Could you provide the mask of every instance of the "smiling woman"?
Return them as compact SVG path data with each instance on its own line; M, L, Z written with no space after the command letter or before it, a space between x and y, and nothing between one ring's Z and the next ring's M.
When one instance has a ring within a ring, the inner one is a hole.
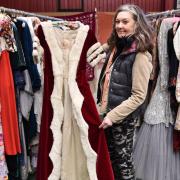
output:
M105 129L108 146L115 178L115 180L134 180L135 174L132 156L133 138L136 121L143 111L144 107L144 101L145 101L148 88L148 84L152 68L151 60L152 40L153 33L151 28L148 23L142 10L137 5L123 5L117 9L113 23L113 29L110 38L108 39L109 51L100 76L98 91L98 101L100 105L100 110L101 116L105 118L99 127Z
M136 22L133 18L132 14L128 12L125 11L123 12L118 13L118 14L115 21L115 29L117 33L117 36L120 38L127 36L129 36L135 33L135 26Z

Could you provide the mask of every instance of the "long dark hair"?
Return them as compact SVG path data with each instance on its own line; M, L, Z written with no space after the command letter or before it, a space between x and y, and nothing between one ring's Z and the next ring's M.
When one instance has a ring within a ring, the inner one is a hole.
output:
M137 51L142 52L148 51L151 53L152 53L153 45L153 32L152 28L147 20L143 11L138 6L129 4L127 4L119 7L116 11L113 21L113 29L111 34L107 42L111 49L114 47L118 38L115 28L115 23L117 16L119 12L126 11L132 14L134 21L135 19L136 25L134 36L137 46Z

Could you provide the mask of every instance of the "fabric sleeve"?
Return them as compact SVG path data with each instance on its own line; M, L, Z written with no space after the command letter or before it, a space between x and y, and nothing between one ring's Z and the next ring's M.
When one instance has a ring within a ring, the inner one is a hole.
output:
M174 47L176 55L179 61L180 61L180 50L179 46L180 40L180 26L179 26L174 37L173 42Z
M133 65L132 74L132 86L131 95L128 99L124 101L119 105L110 111L107 115L108 118L114 123L118 123L120 122L138 108L144 101L146 97L147 93L148 85L150 77L150 75L152 71L152 58L150 54L148 53L138 53L136 56L135 61Z

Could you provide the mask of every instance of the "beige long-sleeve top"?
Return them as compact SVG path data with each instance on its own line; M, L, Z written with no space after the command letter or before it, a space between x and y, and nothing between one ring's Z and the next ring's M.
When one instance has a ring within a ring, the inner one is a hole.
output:
M145 52L143 53L137 53L134 64L133 63L132 76L132 88L131 95L128 99L124 101L119 105L113 109L108 113L107 113L106 117L110 119L113 123L118 123L122 121L125 118L139 107L144 101L146 97L147 93L148 85L150 77L150 75L152 71L152 57L149 52Z

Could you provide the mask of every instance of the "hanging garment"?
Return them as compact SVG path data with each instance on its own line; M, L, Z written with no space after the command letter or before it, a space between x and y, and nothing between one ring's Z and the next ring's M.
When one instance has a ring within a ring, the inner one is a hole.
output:
M178 107L178 103L175 96L175 92L177 76L179 64L179 62L177 58L174 50L173 41L174 36L173 29L174 28L172 28L168 30L168 33L167 38L168 36L167 42L168 44L167 49L168 53L169 67L169 76L168 85L168 89L170 93L170 105L173 117L173 119L176 119Z
M173 117L173 119L176 119L175 124L175 128L173 132L173 147L175 151L176 151L180 150L180 132L177 131L179 122L179 114L177 114L179 105L176 99L175 93L176 89L177 75L178 74L179 60L178 60L174 49L173 40L175 32L176 31L174 27L176 25L177 27L178 22L173 25L173 27L168 32L168 38L167 42L168 44L168 48L169 66L169 85L168 89L170 92L170 101L171 109ZM179 75L178 76L179 78Z
M114 178L113 172L110 160L108 149L106 142L105 134L103 129L99 129L99 125L101 124L101 120L100 119L97 111L95 102L94 102L92 94L86 77L86 57L87 51L96 40L94 34L90 31L89 31L86 39L84 45L81 55L77 71L76 79L78 86L79 89L84 98L83 104L82 107L82 114L89 127L88 134L89 132L89 141L93 149L97 154L97 159L96 166L97 176L98 180L113 180Z
M154 19L151 23L151 24L154 28L155 29L154 32L154 41L153 39L154 44L152 52L152 60L153 70L150 77L150 80L154 80L155 82L157 80L158 72L158 55L157 51L158 53L157 44L157 35L159 31L159 27L161 23L161 19Z
M177 115L178 109L178 103L176 99L175 93L177 77L178 72L179 62L175 53L173 42L175 28L174 28L175 25L172 26L174 27L170 29L168 31L168 37L167 41L168 45L167 50L168 50L169 68L169 85L168 89L170 92L170 104L173 117L173 119L176 119L175 126L175 128L178 127L178 119L179 117ZM176 152L179 148L180 150L180 131L178 134L178 131L174 130L173 133L173 147ZM177 120L176 118L177 117Z
M30 137L31 141L30 140L29 144L31 151L31 164L33 169L35 169L37 163L36 163L38 151L39 137L40 128L42 108L43 90L43 72L42 74L43 68L43 63L42 59L44 51L39 42L39 40L35 33L32 20L33 20L32 18L28 17L19 17L16 19L24 21L27 23L30 33L32 41L33 49L32 53L33 59L34 64L36 64L37 68L40 78L41 82L41 86L40 89L34 92L33 95L34 103L33 101L34 115L31 109L30 119L33 119L37 122L35 123L30 123L30 129L34 130L34 133L32 134L36 134L36 132L38 132L36 136L31 138ZM35 124L32 126L31 128L31 124ZM36 20L38 20L37 17Z
M147 101L150 101L152 95L156 85L159 72L159 62L158 51L157 40L157 36L159 32L160 27L162 19L160 18L156 19L154 19L156 20L152 23L155 30L154 37L154 44L152 52L152 60L153 70L151 74L150 79L151 80L149 84L149 89L148 87L149 95L149 100Z
M48 44L51 51L52 61L54 80L54 86L53 91L51 97L51 101L53 109L53 119L51 125L51 129L53 133L53 137L54 139L52 148L50 153L50 157L53 163L53 170L51 174L48 179L56 180L60 179L68 179L70 176L72 180L77 179L90 179L86 163L90 163L89 167L92 175L93 180L97 179L95 166L93 166L96 161L96 155L88 143L89 143L87 135L87 125L82 118L81 110L83 98L79 91L76 83L74 78L76 77L76 71L80 55L88 30L87 26L81 26L76 33L76 31L71 31L67 34L68 31L64 31L62 30L60 36L58 33L60 29L54 29L50 22L48 23L42 23L43 30ZM69 82L73 88L73 93L78 93L74 95L72 100L70 94L70 90L68 86ZM73 62L70 63L67 55L71 54L70 49L73 53L74 57L72 58ZM79 125L81 124L81 128L80 132L79 132L77 124L75 123L77 120ZM71 46L72 46L75 40L76 43L71 50ZM81 133L82 143L81 141L79 133ZM67 158L64 153L68 153ZM85 153L87 153L87 162L86 157ZM84 134L84 138L82 138L82 134ZM70 145L70 138L72 142ZM76 159L78 156L78 162ZM62 46L58 47L63 43ZM66 40L67 36L69 38ZM64 48L62 52L62 47ZM70 82L70 77L72 79ZM63 88L65 89L63 93ZM78 103L78 106L75 104ZM74 99L74 103L72 102ZM77 152L78 154L74 153Z
M22 46L24 54L27 67L27 68L29 72L32 84L33 92L34 92L40 89L41 85L41 82L39 74L37 68L36 63L35 65L33 61L32 50L32 41L30 32L29 28L27 24L24 20L17 20L16 25L18 29L18 33L19 33Z
M16 97L16 104L17 108L19 132L20 136L21 148L22 150L20 155L14 157L10 156L8 158L8 167L9 173L8 175L10 179L13 178L21 178L22 180L26 180L28 176L28 163L27 150L25 138L24 128L22 118L22 116L26 117L29 116L29 110L27 110L31 108L31 101L33 100L32 93L32 88L30 83L30 79L26 66L24 55L17 28L15 24L13 22L13 29L14 35L16 42L17 52L12 53L11 51L10 54L11 66L12 68L14 81L16 90L15 89ZM20 100L24 103L23 107L22 104L20 107ZM29 91L29 87L31 87L31 91Z
M51 123L53 116L53 112L51 103L50 98L51 95L53 90L54 80L52 68L52 63L50 51L44 36L41 26L38 29L38 37L40 40L41 45L44 49L44 89L43 100L42 113L40 131L39 145L38 160L36 178L38 180L47 180L52 170L52 163L49 157L49 154L52 146L53 140L52 132L50 128Z
M145 113L144 120L145 121L142 125L138 134L136 144L135 142L134 157L136 174L136 178L139 178L145 180L175 180L179 179L180 175L179 166L180 168L180 154L173 151L173 125L174 121L172 115L170 107L170 94L168 91L168 76L169 68L167 50L167 33L170 28L172 28L173 23L176 19L178 22L178 18L174 18L172 19L164 19L161 24L160 31L158 37L158 45L159 55L160 71L155 89L148 107Z
M1 112L1 102L0 105L0 179L4 180L8 180L8 172L5 156L4 146L3 131L2 127Z
M66 20L70 22L73 21L79 21L84 24L87 25L89 25L90 31L91 29L94 34L96 30L96 13L94 12L84 12L84 13L72 15L66 16L59 16L56 18L63 18L61 19Z
M4 47L5 47L4 49L0 49L0 51L4 50L5 49L11 52L15 52L17 50L16 48L14 36L13 31L11 18L7 15L5 14L1 14L0 12L0 28L1 28L0 32L0 36L4 38L5 42ZM2 45L0 42L0 46Z
M179 151L180 149L180 105L178 105L178 110L177 114L174 128L173 141L173 146L175 151ZM173 43L176 56L180 62L180 53L179 48L180 38L179 34L180 36L180 20L179 22L174 24L173 28L175 36L174 35ZM180 64L179 64L177 77L175 93L177 102L179 103L180 101Z
M168 54L169 66L169 90L173 90L175 94L175 92L176 80L178 71L179 63L179 62L175 53L173 42L174 35L173 30L173 28L172 28L168 30L167 41L168 46L167 47Z
M13 23L12 22L13 31L16 44L17 50L16 52L10 52L9 54L11 62L11 66L14 71L17 70L15 71L19 70L22 71L26 69L26 65L23 52L22 50L22 46L20 40L20 39L16 25Z
M98 177L98 179L113 179L113 176L104 135L103 131L98 128L100 121L98 114L96 110L94 101L90 91L85 74L86 70L86 53L89 47L92 45L90 36L87 40L88 34L88 28L81 23L80 26L77 30L72 31L64 30L57 28L53 29L53 26L49 23L42 23L43 29L46 39L51 51L53 70L55 80L53 92L51 96L51 100L54 112L53 121L52 119L51 127L53 134L54 142L50 154L53 164L53 170L48 179L73 179L71 180L80 179L93 179L93 180L97 179L97 174L101 175L101 178ZM99 158L96 167L96 150L97 150ZM78 65L79 61L82 57L83 61L82 66ZM84 98L79 89L83 87L82 91L85 93ZM82 50L84 48L83 55L81 57ZM107 169L106 173L102 170ZM85 98L88 99L85 104ZM92 106L92 110L88 109ZM92 150L91 143L94 148ZM101 161L104 157L105 161ZM89 126L89 133L88 130L88 124ZM77 70L78 66L80 69ZM89 96L89 99L86 97Z
M20 143L19 133L18 122L16 106L15 95L14 89L14 85L10 63L9 55L7 51L3 51L0 58L0 94L1 104L2 110L1 108L2 118L2 123L4 138L5 150L6 154L11 155L16 155L16 154L21 152Z
M173 135L173 145L174 151L180 151L180 131L175 129L174 128Z
M173 42L174 47L176 55L179 61L180 61L180 52L179 48L180 38L180 26L179 26L174 37ZM179 64L177 77L176 88L176 99L179 104L180 100L180 66ZM176 130L180 130L180 107L179 105L178 110L175 124L175 128Z
M32 44L32 40L30 30L28 25L26 21L25 20L17 19L16 25L18 29L18 33L19 33L22 46L25 59L27 67L28 72L30 76L30 80L31 80L30 84L32 84L32 88L33 92L28 94L27 95L27 91L24 91L20 92L20 103L22 112L25 112L26 112L26 116L24 116L24 113L22 113L23 115L23 123L24 123L26 142L28 146L34 137L35 138L37 134L37 125L36 118L34 112L34 97L32 96L30 98L30 96L41 88L41 81L39 73L37 69L37 65L33 63L32 49L33 51ZM25 105L25 101L28 105L28 106Z

